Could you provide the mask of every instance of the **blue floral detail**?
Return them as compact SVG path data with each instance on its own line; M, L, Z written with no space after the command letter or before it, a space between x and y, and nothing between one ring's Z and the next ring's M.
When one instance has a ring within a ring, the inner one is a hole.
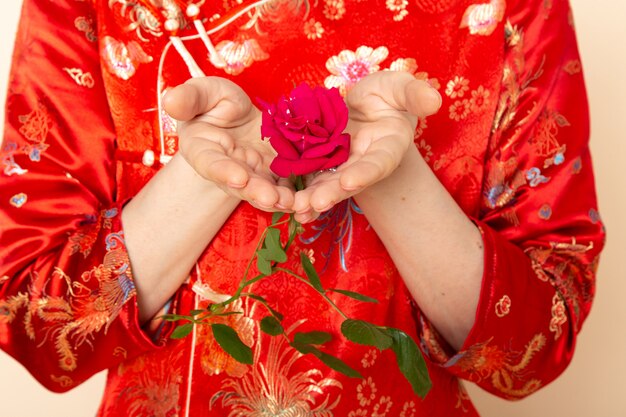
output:
M601 218L599 212L595 209L593 208L589 210L589 216L592 222L592 223L596 224L600 222L601 220Z
M321 272L324 272L328 266L328 261L337 247L339 253L341 268L348 273L345 256L350 250L352 242L353 220L353 213L362 214L362 210L357 205L351 198L341 202L328 211L321 214L316 223L313 224L311 228L315 231L314 235L308 238L304 238L300 235L300 241L306 244L310 244L318 239L324 233L330 233L333 237L327 251L321 254L326 260Z
M488 207L493 209L493 208L505 206L507 204L511 201L513 197L514 191L511 187L505 184L497 184L484 192L486 198L488 202Z
M526 172L526 177L531 187L536 187L541 184L549 182L550 178L546 177L541 174L541 170L539 168L533 167Z
M14 195L10 200L10 204L17 208L21 208L27 201L28 199L27 195L23 193L21 193Z
M2 150L2 163L4 166L4 174L8 176L17 175L22 175L28 172L28 170L21 168L21 166L14 161L14 155L17 150L17 144L14 142L8 142Z
M109 219L116 217L118 213L118 209L114 207L114 208L109 209L104 211L104 218Z
M35 162L39 162L41 159L41 152L39 148L33 147L30 152L29 155L30 160Z
M562 152L558 152L554 157L554 161L553 159L555 165L560 165L565 161L565 157L563 153Z
M552 209L549 204L545 204L540 208L539 212L539 216L541 219L546 220L550 219L552 215Z
M120 233L112 233L106 236L105 240L106 246L106 250L109 251L118 248L118 245L125 246L124 238L123 236L123 232L118 232Z

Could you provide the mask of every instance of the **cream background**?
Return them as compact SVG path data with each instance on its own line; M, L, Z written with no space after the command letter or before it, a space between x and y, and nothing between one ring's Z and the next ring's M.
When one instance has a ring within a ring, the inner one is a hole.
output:
M554 417L626 417L626 268L623 260L626 256L626 190L624 170L626 154L626 32L626 2L622 0L571 0L575 15L592 110L592 145L600 203L600 210L609 232L609 240L601 263L597 295L594 307L579 340L577 354L572 364L559 380L528 399L514 403L507 403L476 389L470 389L476 404L484 417ZM95 415L105 377L101 373L71 392L61 395L49 393L38 385L19 364L0 351L0 417L86 417ZM3 1L0 19L0 102L4 103L7 77L15 29L21 1Z

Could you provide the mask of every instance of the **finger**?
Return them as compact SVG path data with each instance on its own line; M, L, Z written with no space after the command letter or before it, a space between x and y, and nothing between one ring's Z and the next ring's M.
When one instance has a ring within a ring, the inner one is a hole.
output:
M441 95L425 81L415 79L410 73L404 72L382 71L369 75L358 82L347 95L346 100L349 107L355 108L366 114L378 110L384 110L381 101L392 108L401 111L406 111L418 117L425 117L436 113L442 105Z
M344 190L354 192L367 187L389 176L399 165L410 143L404 140L398 134L384 136L373 141L362 156L356 158L351 164L347 164L345 168L340 172L341 175L340 180L341 186Z
M199 78L193 78L167 92L163 100L163 106L167 113L175 119L183 121L188 121L199 115L208 114L213 118L210 122L222 121L229 122L249 113L253 107L251 101L242 89L231 81L218 77L203 77Z

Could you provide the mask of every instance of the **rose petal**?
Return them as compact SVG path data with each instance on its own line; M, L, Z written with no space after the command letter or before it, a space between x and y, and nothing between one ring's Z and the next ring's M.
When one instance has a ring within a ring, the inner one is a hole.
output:
M319 169L327 169L336 167L342 164L348 160L349 156L349 149L345 148L338 148L336 152L331 157L327 159L325 164Z
M301 156L301 159L314 158L325 156L327 156L332 153L335 149L343 147L344 148L349 149L350 136L347 134L342 134L326 143L309 148L304 151Z

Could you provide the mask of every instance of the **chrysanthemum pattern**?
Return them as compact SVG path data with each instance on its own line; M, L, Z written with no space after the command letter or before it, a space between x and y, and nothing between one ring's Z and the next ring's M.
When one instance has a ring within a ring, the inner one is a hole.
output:
M382 46L375 49L368 46L360 46L356 51L346 50L341 51L339 54L328 59L326 63L326 67L331 74L325 80L325 87L330 88L335 87L339 89L341 94L345 95L354 84L364 77L380 70L380 63L386 59L389 53L388 49Z
M339 20L345 15L346 11L345 4L344 0L324 0L324 7L323 12L325 17L330 20Z
M321 22L317 21L313 18L311 18L305 23L303 28L304 32L308 39L312 40L319 39L323 36L324 32L323 26Z

